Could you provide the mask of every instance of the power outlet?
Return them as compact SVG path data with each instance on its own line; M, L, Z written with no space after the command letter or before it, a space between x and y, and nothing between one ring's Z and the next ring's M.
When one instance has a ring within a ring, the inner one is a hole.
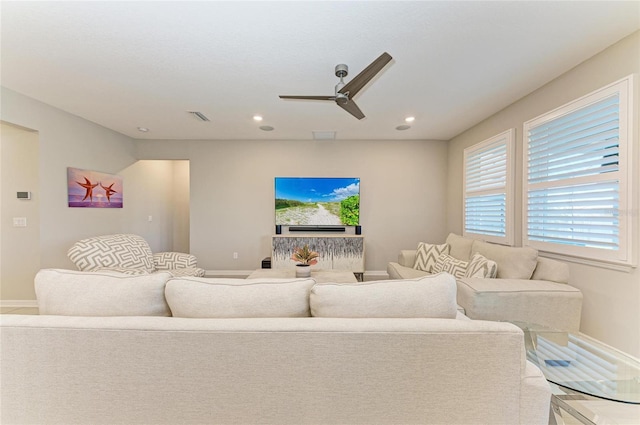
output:
M233 259L236 260L238 259L238 252L234 252L233 255Z

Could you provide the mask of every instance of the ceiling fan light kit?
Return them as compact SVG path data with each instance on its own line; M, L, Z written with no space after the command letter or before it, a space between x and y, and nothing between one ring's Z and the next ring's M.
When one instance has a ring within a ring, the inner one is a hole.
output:
M352 99L371 79L377 75L392 58L388 53L385 52L380 56L349 82L345 84L343 78L348 75L348 66L345 64L338 64L335 68L335 75L341 80L335 87L335 94L332 96L294 96L284 95L278 96L282 99L315 100L326 100L335 101L337 105L358 119L366 117Z

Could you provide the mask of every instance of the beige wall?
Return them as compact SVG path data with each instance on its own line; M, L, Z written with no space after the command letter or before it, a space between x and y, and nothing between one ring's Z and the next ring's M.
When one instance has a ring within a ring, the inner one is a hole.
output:
M68 208L67 203L66 173L67 166L115 174L136 161L134 146L130 138L2 87L1 98L1 120L34 130L39 133L39 143L40 243L41 267L54 267L73 268L73 264L66 257L67 250L73 242L84 237L100 234L119 232L122 228L122 209L100 209ZM3 231L6 223L2 223Z
M2 265L0 269L0 293L3 300L35 300L35 292L31 283L33 276L40 268L40 194L38 177L39 173L39 142L37 133L2 122L0 126L0 179L1 185L0 196L1 200L0 221L3 225L0 240L0 254ZM26 218L27 227L13 227L13 217ZM31 192L31 200L16 199L18 190Z
M262 259L270 255L271 236L274 232L274 176L341 176L361 178L361 220L366 247L366 271L385 271L388 261L396 259L400 249L415 247L420 240L439 240L445 238L445 190L447 143L440 141L167 141L138 141L138 157L146 159L167 159L186 158L190 160L191 235L190 240L191 252L197 256L201 267L210 270L248 270L259 268ZM239 252L238 260L232 259L233 252Z
M122 232L137 234L145 238L154 252L170 250L182 252L189 252L189 189L188 161L152 160L142 160L137 162L118 173L123 178L124 190L122 225Z
M636 32L583 63L517 102L451 140L449 148L447 181L448 193L447 205L448 229L459 234L462 230L462 165L463 149L510 128L516 128L516 239L519 246L522 240L522 127L524 122L631 74L640 72L640 32ZM570 262L571 274L571 284L582 290L584 297L581 331L640 358L640 332L638 328L640 321L640 272L637 267L628 272L607 269ZM640 151L637 132L634 142L636 158ZM640 198L640 187L636 186L636 199ZM632 212L637 218L639 214L637 209ZM640 265L640 252L636 254Z

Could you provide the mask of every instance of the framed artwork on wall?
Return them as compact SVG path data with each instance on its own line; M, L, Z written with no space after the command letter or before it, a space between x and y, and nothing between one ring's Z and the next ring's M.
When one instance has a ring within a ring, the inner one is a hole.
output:
M67 172L68 200L68 206L76 208L123 208L123 184L122 177L116 175L68 167Z

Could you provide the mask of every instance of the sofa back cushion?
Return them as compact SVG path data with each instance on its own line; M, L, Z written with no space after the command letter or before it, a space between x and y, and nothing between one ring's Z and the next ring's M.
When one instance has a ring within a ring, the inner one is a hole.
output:
M446 273L442 273L415 279L376 281L353 284L323 283L315 285L311 290L310 299L311 314L316 317L353 318L455 318L457 309L456 296L456 282L454 277Z
M252 318L275 317L309 317L309 293L315 282L312 278L302 279L276 279L272 278L254 279L225 279L186 277L172 278L167 284L165 295L173 316L189 318Z
M115 234L92 237L84 239L77 242L69 249L67 255L81 271L91 271L103 268L117 268L142 269L148 272L153 272L155 268L152 251L145 239L137 235L131 234Z
M472 251L472 245L475 240L468 238L452 233L447 236L446 243L450 246L448 254L457 259L465 261L469 261L471 257Z
M158 273L135 276L109 271L89 272L55 269L42 269L35 276L35 289L40 315L93 316L171 316L170 311L164 296L165 285L172 276L168 273Z
M538 254L538 250L528 247L511 247L475 240L472 248L473 252L478 252L488 259L495 261L497 264L497 278L508 279L530 279L537 264Z
M556 260L543 257L538 257L536 267L531 278L533 280L545 280L560 283L569 283L569 278L570 274L569 270L569 266L565 263Z

